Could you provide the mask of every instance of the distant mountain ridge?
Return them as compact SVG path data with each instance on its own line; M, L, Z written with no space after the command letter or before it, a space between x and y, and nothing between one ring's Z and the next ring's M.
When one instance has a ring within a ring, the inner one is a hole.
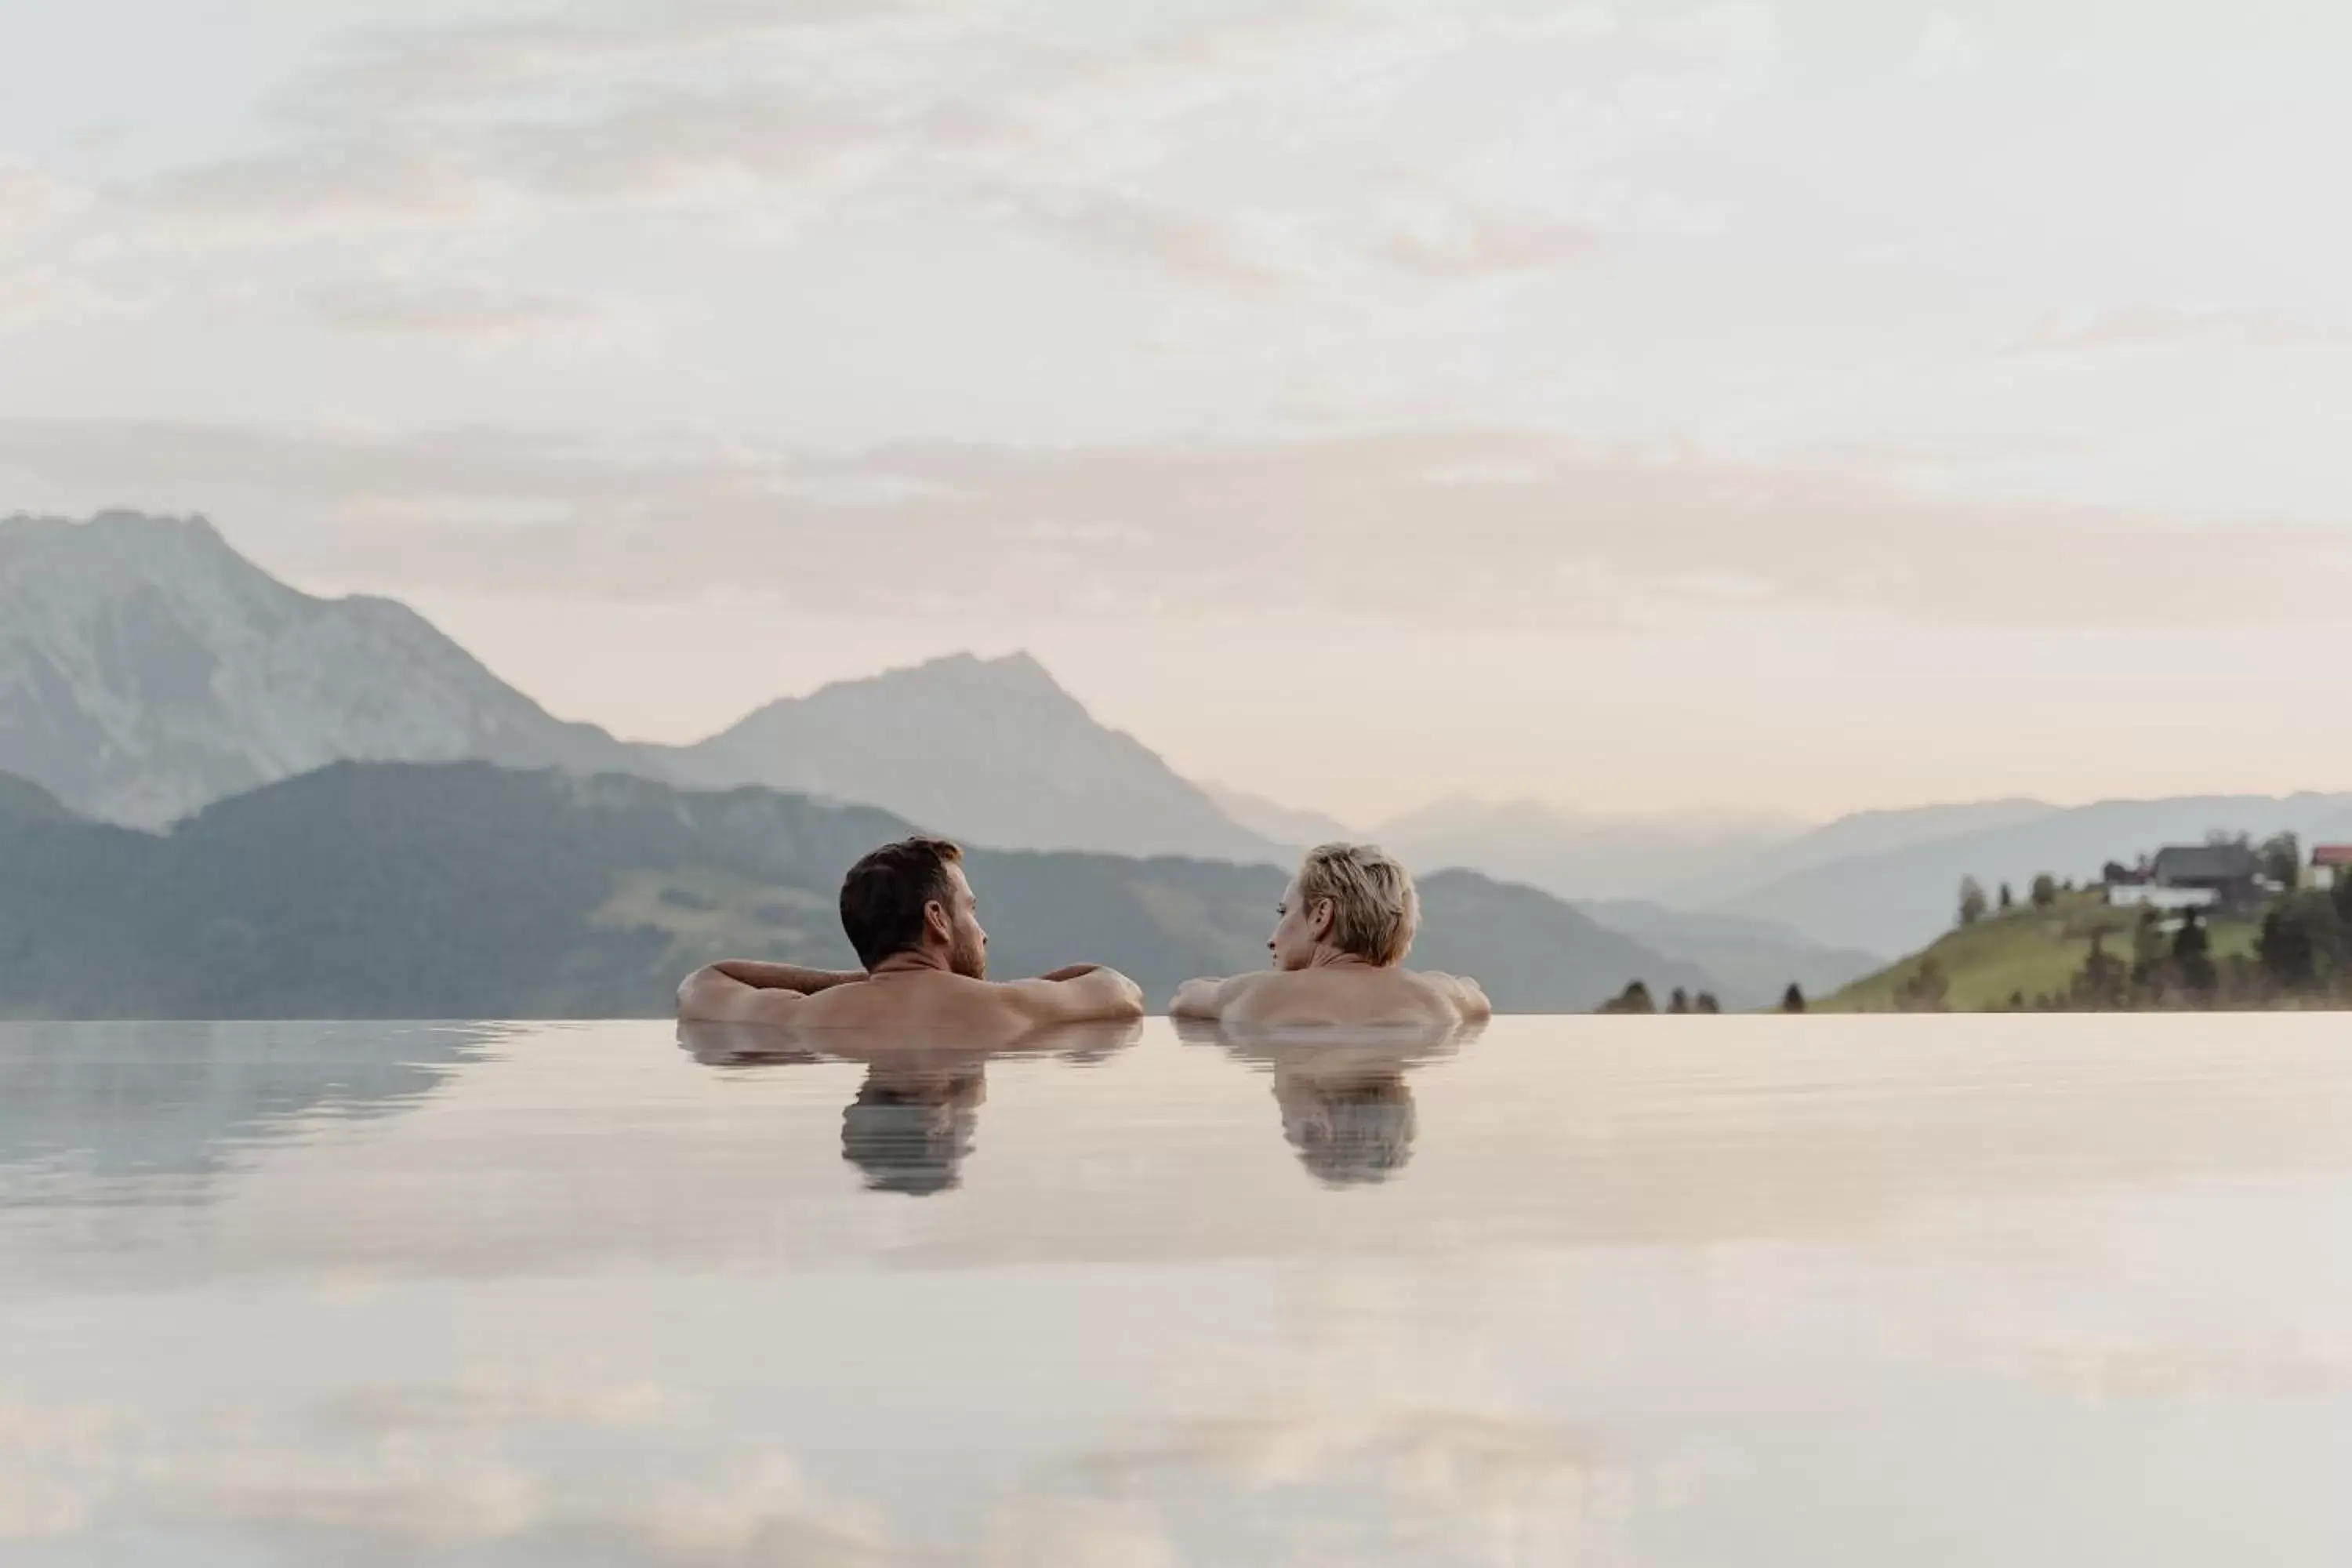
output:
M1722 1002L1738 1009L1776 1004L1792 980L1811 993L1832 990L1878 966L1882 955L1823 945L1767 917L1730 916L1678 907L1635 894L1679 881L1737 876L1736 868L1761 862L1798 830L1790 824L1759 816L1615 817L1573 813L1538 801L1492 802L1456 797L1383 823L1371 835L1412 866L1460 866L1534 886L1566 900L1599 922L1670 957L1693 963L1714 976Z
M1993 801L1864 811L1849 815L1739 855L1720 859L1698 873L1662 886L1652 897L1661 903L1694 909L1735 904L1744 893L1822 865L1894 852L1916 844L2013 826L2056 816L2065 808L2036 800L2012 798Z
M208 522L110 511L83 523L18 516L0 522L0 768L37 783L79 814L130 826L163 826L220 799L340 761L487 761L513 767L625 773L709 788L754 784L886 807L930 829L993 847L1189 854L1250 861L1284 859L1285 851L1239 826L1138 740L1100 725L1028 655L987 660L960 655L772 703L709 742L681 749L622 742L596 727L558 721L403 605L375 598L320 599L285 585L241 557Z
M1826 943L1905 952L1924 946L1953 925L1961 878L1975 877L1991 895L2006 881L2021 899L2038 872L2080 882L2095 879L2106 860L2128 861L2168 844L2200 844L2210 832L2243 833L2259 839L2280 831L2295 831L2306 840L2352 840L2352 795L2304 794L2286 797L2222 795L2108 802L2050 812L2022 821L1906 844L1897 848L1831 860L1745 891L1725 903L1725 910L1771 919Z
M1286 858L1280 847L1240 826L1207 795L1132 736L1103 726L1025 652L993 660L958 654L771 703L720 734L662 759L667 776L700 788L754 784L881 806L926 826L992 846L1180 855L1271 863Z
M973 845L1286 865L1304 844L1334 837L1379 840L1427 878L1449 866L1536 888L1578 906L1664 958L1695 964L1746 1000L1773 966L1829 978L1864 954L1900 953L1931 939L1948 922L1960 876L2021 882L2041 869L2084 879L2102 863L2222 830L2352 838L2352 796L2195 797L2063 808L2035 800L2008 800L1859 814L1809 831L1759 818L1642 821L1586 816L1536 803L1447 802L1356 832L1328 816L1187 781L1136 738L1102 726L1033 658L953 656L772 703L711 740L684 749L638 744L551 715L403 605L376 598L319 599L280 584L241 557L206 522L110 511L83 524L19 516L0 521L0 772L19 774L41 793L0 796L0 817L55 811L146 828L338 761L437 763L478 759L511 768L623 773L704 790L753 784L872 806Z
M1358 842L1372 837L1327 814L1286 806L1253 793L1205 780L1199 786L1229 818L1261 838L1294 853L1330 842Z
M1808 996L1830 994L1880 967L1884 959L1867 949L1833 946L1819 942L1780 922L1758 918L1676 910L1638 900L1573 904L1602 926L1621 932L1666 956L1696 964L1714 977L1723 1005L1736 1010L1756 1010L1778 1005L1790 983L1798 984Z
M1532 883L1565 899L1587 901L1654 897L1659 889L1761 854L1800 830L1798 825L1759 818L1643 818L1581 814L1534 800L1495 802L1456 796L1378 824L1375 834L1390 849L1413 864L1458 865Z
M341 759L486 760L517 765L596 769L632 766L633 752L594 726L562 722L502 681L403 605L378 598L320 599L293 590L248 563L205 522L112 511L83 524L19 516L0 521L0 768L35 782L80 814L138 826L163 826L212 801Z
M480 764L340 763L215 805L165 836L46 814L0 817L0 1017L552 1017L667 1016L677 981L693 966L727 955L852 967L835 910L840 875L865 850L908 829L890 814L756 788L698 794L631 775L512 772ZM994 972L1022 975L1075 961L1110 962L1139 979L1156 1007L1185 977L1259 968L1285 873L1276 867L1195 859L974 850L966 862L985 903ZM1455 870L1423 880L1423 926L1414 963L1476 974L1507 1011L1584 1011L1641 977L1654 989L1708 987L1708 975L1601 927L1539 891Z

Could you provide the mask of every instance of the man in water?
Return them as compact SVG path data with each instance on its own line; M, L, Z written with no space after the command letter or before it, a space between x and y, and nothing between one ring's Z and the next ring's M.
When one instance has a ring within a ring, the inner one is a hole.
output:
M1411 876L1399 863L1371 846L1331 844L1311 850L1286 890L1269 943L1273 970L1225 979L1200 979L1184 984L1170 1006L1171 1016L1263 1027L1298 1026L1454 1026L1490 1017L1492 1007L1476 982L1441 973L1411 972L1401 967L1417 931L1420 904Z
M727 961L695 972L678 988L680 1021L773 1025L800 1029L880 1030L901 1041L988 1047L1047 1026L1142 1016L1142 993L1127 976L1096 964L1075 965L1037 979L992 984L986 979L987 941L957 846L942 839L918 837L884 846L857 861L845 879L840 896L841 922L864 970L831 972L751 961Z

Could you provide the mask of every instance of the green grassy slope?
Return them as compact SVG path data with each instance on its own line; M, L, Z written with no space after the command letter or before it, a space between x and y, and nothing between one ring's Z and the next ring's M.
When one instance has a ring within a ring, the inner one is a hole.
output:
M1815 1006L1819 1011L1864 1012L1895 1010L1896 995L1931 956L1950 982L1945 1004L1952 1011L1982 1011L2005 1007L2021 994L2029 1005L2039 995L2062 995L2089 953L2095 934L2104 933L2107 952L2128 962L2138 910L2107 907L2096 893L2066 894L2047 911L2026 907L1949 931L1928 947L1856 982ZM2252 922L2222 921L2210 925L2211 955L2216 962L2253 950L2258 931Z

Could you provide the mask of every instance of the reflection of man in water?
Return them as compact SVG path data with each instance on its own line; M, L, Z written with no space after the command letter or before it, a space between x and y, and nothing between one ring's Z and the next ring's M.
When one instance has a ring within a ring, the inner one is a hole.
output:
M862 1170L868 1190L925 1195L958 1186L961 1163L973 1148L978 1109L985 1099L985 1079L976 1065L968 1070L921 1075L914 1079L887 1080L877 1071L870 1072L843 1115L843 1157Z
M1454 1053L1477 1037L1484 1026L1339 1028L1328 1026L1269 1028L1179 1023L1179 1035L1187 1041L1220 1044L1234 1056L1269 1072L1285 1134L1308 1173L1333 1187L1381 1183L1403 1169L1411 1157L1418 1126L1416 1105L1407 1076L1410 1069Z
M978 1110L986 1100L985 1063L995 1058L1049 1055L1072 1063L1094 1063L1135 1042L1142 1034L1140 1022L1102 1022L1043 1028L994 1047L917 1041L878 1031L827 1028L800 1033L766 1026L688 1021L679 1025L679 1042L700 1062L718 1068L752 1068L845 1060L865 1063L867 1074L842 1117L842 1157L862 1172L867 1190L920 1196L954 1189L960 1184L961 1163L975 1147Z

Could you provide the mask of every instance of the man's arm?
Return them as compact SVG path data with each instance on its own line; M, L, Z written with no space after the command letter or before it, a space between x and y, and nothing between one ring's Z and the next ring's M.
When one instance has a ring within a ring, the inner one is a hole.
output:
M712 970L744 985L761 990L782 990L805 995L868 978L864 971L825 971L788 964L745 960L729 960L709 966Z
M1032 1022L1042 1025L1133 1019L1144 1016L1144 1001L1140 987L1123 974L1107 967L1083 966L1083 972L1069 979L1043 978L1009 983L1004 989Z
M863 973L821 971L751 961L728 961L696 971L682 983L677 991L677 1016L680 1021L783 1025L791 1022L805 994L865 979Z

